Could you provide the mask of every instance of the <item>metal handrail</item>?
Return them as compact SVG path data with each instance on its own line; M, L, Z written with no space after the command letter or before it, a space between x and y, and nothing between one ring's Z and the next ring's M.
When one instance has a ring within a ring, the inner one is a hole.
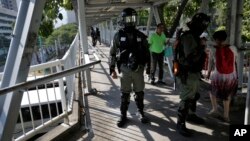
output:
M79 72L87 69L91 66L99 63L101 62L100 60L98 61L92 62L87 64L76 67L56 73L46 76L42 78L40 78L26 82L20 83L13 86L1 89L0 90L0 95L3 95L13 91L18 91L30 88L38 85L43 84L47 82L53 81L53 80L61 78L69 75L74 74L77 72Z

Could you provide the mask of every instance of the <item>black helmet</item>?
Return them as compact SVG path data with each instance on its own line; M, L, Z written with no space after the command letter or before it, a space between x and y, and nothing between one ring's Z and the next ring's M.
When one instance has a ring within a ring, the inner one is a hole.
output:
M125 26L126 27L134 27L136 25L137 19L137 14L135 10L131 8L126 8L122 11L121 16L122 20L121 18L121 24Z
M203 13L198 13L193 16L191 21L187 23L188 27L192 30L200 30L201 33L207 28L209 23L210 23L210 17L207 15Z

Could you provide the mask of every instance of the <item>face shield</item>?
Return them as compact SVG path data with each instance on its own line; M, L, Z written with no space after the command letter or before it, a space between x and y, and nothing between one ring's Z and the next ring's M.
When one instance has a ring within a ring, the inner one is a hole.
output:
M202 21L202 25L201 23L202 28L206 29L208 26L209 25L209 21L204 21L206 20Z
M136 26L137 18L137 16L135 15L130 15L132 16L127 16L123 17L124 22L125 26Z

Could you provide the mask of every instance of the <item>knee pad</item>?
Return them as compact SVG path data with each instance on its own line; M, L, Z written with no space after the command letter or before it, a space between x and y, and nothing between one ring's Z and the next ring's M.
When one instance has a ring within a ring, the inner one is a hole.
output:
M130 100L130 93L122 93L121 97L121 101L124 102L128 102L129 104Z
M140 92L135 92L134 99L135 97L135 100L139 99L137 100L142 99L144 98L144 92L142 91Z
M178 111L188 111L190 102L188 101L181 101L179 106Z

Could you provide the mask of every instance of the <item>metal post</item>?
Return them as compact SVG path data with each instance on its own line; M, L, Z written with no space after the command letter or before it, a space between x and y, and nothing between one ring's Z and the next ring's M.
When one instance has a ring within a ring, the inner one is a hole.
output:
M86 17L85 14L85 4L83 0L77 0L78 6L78 16L79 26L80 38L80 42L81 40L80 44L83 49L84 54L88 54L88 49L87 34L86 18L84 17Z
M246 102L245 114L244 121L244 125L249 125L250 123L250 115L249 117L250 110L250 79L248 79L248 81L247 93ZM250 70L249 73L248 78L250 78Z
M79 22L80 36L81 42L80 46L81 45L83 49L84 55L85 57L85 54L88 55L88 50L87 33L86 19L85 12L85 5L84 1L80 0L76 0L78 1L78 16ZM85 73L86 71L86 76L88 91L92 90L91 89L91 81L90 70L86 70ZM83 59L84 64L86 64L87 60L86 61L84 56Z
M37 0L22 0L20 6L14 30L14 36L11 41L10 48L6 62L4 70L4 75L1 87L2 88L8 87L26 81L28 75L30 63L32 58L32 54L34 51L35 43L36 45L37 32L39 28L45 1ZM0 104L1 102L0 109L1 114L0 117L1 122L0 131L0 141L8 141L12 139L12 134L14 131L16 122L12 122L17 120L18 114L20 107L23 91L15 91L11 92L4 96L0 96Z
M231 11L230 16L230 21L231 19L230 23L227 23L231 26L229 26L230 28L229 37L229 41L231 45L235 45L235 34L236 20L236 16L237 2L236 0L232 0L231 3L231 8L229 9L231 9L230 13Z
M107 21L105 21L104 24L105 35L104 38L104 42L107 43Z
M236 18L235 35L235 44L237 48L241 48L242 46L241 36L242 32L241 31L242 27L243 11L243 0L237 0L237 9ZM243 78L243 69L244 53L242 51L238 51L238 61L237 65L238 69L237 68L238 72L238 87L241 88L242 88ZM242 91L242 89L239 89L239 93L243 92Z
M153 15L153 7L151 6L149 11L149 15L147 23L147 29L146 30L147 36L149 36L149 32L152 21Z
M92 89L91 81L91 77L90 68L86 70L85 72L87 83L87 87L89 93ZM84 54L84 56L86 63L90 63L89 56L86 54Z
M56 59L60 58L57 56L59 56L58 49L57 41L55 39L55 45L56 55Z
M157 6L154 6L152 7L154 16L157 24L161 23L161 22L157 8Z
M66 115L68 115L68 111L67 106L66 97L64 89L64 85L63 78L60 78L59 81L59 86L60 90L61 100L62 104L63 112L67 114ZM66 116L64 119L64 123L68 125L69 125L69 120L68 116ZM57 65L57 72L61 72L62 70L61 65Z
M113 32L114 28L113 27L113 22L111 18L110 23L110 39L109 44L110 46L113 38Z

